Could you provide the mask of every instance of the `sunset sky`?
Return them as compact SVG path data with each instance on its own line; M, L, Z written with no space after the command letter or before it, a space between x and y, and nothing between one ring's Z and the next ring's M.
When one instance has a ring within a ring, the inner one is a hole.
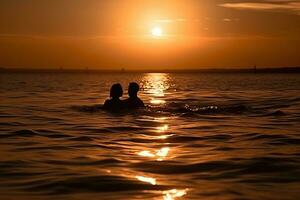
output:
M20 67L25 68L75 68L116 69L124 68L129 69L187 69L217 67L249 67L255 65L267 67L300 66L300 0L206 0L82 0L0 0L0 66L10 68Z

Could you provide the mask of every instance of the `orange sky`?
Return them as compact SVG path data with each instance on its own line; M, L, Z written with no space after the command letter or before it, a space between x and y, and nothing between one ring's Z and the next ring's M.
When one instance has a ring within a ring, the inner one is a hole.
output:
M246 2L241 0L186 0L182 1L168 0L163 1L149 0L111 0L107 1L93 0L0 0L0 66L5 67L50 68L79 68L114 69L170 69L224 67L247 67L255 65L267 67L300 66L300 1L274 0L250 0ZM154 28L161 30L160 35L151 35Z

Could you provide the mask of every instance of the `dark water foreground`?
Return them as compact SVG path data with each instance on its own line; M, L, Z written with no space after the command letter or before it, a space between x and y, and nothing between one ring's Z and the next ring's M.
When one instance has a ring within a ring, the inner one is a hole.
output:
M203 199L208 200L247 199L300 199L300 74L137 74L65 74L45 73L26 74L2 73L0 77L0 199L7 200L22 199L143 199L164 200ZM142 97L149 106L147 109L130 113L112 114L99 109L107 96L110 85L116 81L126 85L133 80L139 81L143 85Z

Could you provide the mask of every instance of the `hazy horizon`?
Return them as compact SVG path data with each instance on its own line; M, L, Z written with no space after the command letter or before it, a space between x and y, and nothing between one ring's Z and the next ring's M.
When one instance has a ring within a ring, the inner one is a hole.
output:
M174 72L179 71L177 72L184 71L182 72L205 71L247 71L252 72L253 70L262 71L271 71L269 72L276 71L289 71L289 70L297 72L300 70L300 66L288 66L284 67L280 66L271 66L269 67L253 65L254 66L238 67L212 67L184 68L171 68L173 67L166 68L160 67L162 68L153 69L150 67L135 68L131 67L127 68L121 68L123 67L109 69L109 68L86 67L79 68L74 68L54 67L56 66L44 68L46 67L6 67L0 66L0 70L11 71L98 71L117 72L121 71L126 72Z

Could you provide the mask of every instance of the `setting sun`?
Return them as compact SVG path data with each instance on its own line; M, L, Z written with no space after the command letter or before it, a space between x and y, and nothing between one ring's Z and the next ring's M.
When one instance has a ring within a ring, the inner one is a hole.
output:
M161 37L163 34L163 32L161 28L159 27L154 27L152 30L152 36L157 37Z

